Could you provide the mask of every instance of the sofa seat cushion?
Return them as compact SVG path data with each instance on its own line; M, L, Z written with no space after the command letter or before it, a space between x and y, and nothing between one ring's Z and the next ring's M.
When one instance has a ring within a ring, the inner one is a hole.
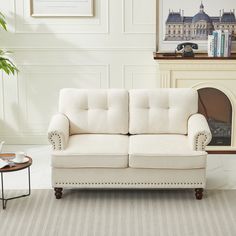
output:
M206 168L206 157L207 153L203 151L194 151L190 148L186 135L167 135L161 134L159 135L134 135L130 136L129 159L129 166L133 168L147 168L170 169L189 169Z
M127 135L113 135L91 134L82 134L70 136L66 150L52 152L52 166L59 168L128 168L128 149L129 141Z

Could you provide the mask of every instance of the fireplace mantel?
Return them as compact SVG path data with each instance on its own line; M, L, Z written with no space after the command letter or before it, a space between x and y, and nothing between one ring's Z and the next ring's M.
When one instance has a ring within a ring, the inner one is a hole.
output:
M215 88L223 92L229 99L232 105L232 133L231 146L211 146L207 147L207 150L212 153L236 153L236 58L226 59L219 59L219 58L215 60L210 58L204 59L183 59L179 57L174 59L173 58L167 59L156 59L157 64L158 68L159 80L160 82L159 87L164 88L175 88L190 87L195 89L208 88Z
M164 53L154 52L153 55L155 60L212 60L210 61L222 60L226 61L227 60L236 60L236 53L232 53L231 56L227 57L209 57L207 53L196 53L194 57L182 57L182 53Z

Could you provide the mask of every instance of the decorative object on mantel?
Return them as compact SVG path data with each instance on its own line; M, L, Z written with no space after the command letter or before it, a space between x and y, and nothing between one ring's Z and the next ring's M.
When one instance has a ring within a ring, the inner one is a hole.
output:
M13 75L18 72L18 70L14 63L11 61L7 55L11 53L10 51L7 51L0 49L0 70L3 70L6 74L10 75L11 74ZM6 23L4 15L0 12L0 28L5 29L3 30L7 31L7 23Z
M215 30L217 31L213 31L213 34L208 36L208 56L211 57L229 57L231 54L232 40L232 36L229 30Z
M197 50L198 49L198 45L194 43L188 42L184 42L186 43L182 43L177 46L176 51L181 51L182 53L182 57L194 57L194 54L193 49Z
M93 16L93 0L82 0L84 1L79 0L75 0L71 1L65 0L56 1L48 0L30 0L30 12L32 17L78 17L83 16L88 17Z
M176 45L185 41L195 41L199 46L200 52L207 52L207 45L208 35L212 34L213 31L222 29L227 30L232 34L232 40L234 44L231 51L236 51L236 31L235 4L235 0L215 1L187 1L181 0L177 1L167 0L157 0L157 52L174 52Z

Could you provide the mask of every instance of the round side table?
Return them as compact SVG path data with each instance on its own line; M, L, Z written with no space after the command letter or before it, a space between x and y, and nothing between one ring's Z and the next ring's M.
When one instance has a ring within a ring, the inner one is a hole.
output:
M31 190L30 173L30 167L32 164L32 158L28 156L25 157L28 158L28 162L24 163L14 163L14 166L10 167L8 166L0 169L1 177L1 181L2 195L0 199L1 201L2 199L2 205L3 209L6 209L7 201L11 200L28 196L31 194ZM27 168L28 170L28 193L26 194L13 197L9 198L5 198L4 193L4 177L3 179L4 173L13 172L25 169ZM15 154L11 153L1 153L0 156L1 159L4 160L10 160L14 158Z

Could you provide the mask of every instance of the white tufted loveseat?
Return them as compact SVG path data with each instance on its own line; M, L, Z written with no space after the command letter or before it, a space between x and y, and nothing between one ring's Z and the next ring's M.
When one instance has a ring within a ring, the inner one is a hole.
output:
M52 184L57 199L61 198L63 188L150 188L154 189L165 188L195 188L196 199L201 199L206 182L206 162L207 154L204 150L211 139L211 134L206 119L201 114L197 114L198 108L198 96L197 91L190 89L178 89L128 90L118 89L98 90L62 89L60 93L59 106L59 113L52 118L48 132L48 137L53 147L52 155Z

